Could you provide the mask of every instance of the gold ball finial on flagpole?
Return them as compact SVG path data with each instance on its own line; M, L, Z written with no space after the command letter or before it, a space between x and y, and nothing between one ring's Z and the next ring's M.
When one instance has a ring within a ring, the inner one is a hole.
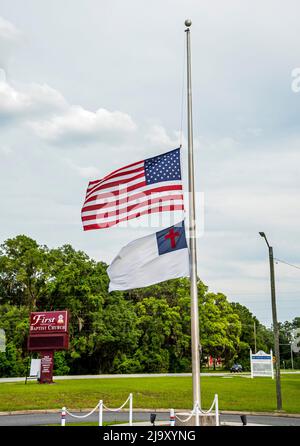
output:
M190 27L192 25L192 21L190 19L186 19L185 22L185 26Z

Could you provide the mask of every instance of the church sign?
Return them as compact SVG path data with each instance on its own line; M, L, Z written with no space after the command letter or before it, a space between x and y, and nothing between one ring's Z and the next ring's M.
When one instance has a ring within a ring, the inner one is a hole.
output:
M30 316L30 326L27 346L29 351L34 351L39 352L41 359L41 370L40 381L41 383L52 382L53 359L55 350L61 350L68 349L69 345L69 337L68 333L69 325L69 314L67 310L61 311L39 312L32 312Z
M30 319L30 335L36 334L49 333L68 333L68 311L54 311L52 312L32 312Z

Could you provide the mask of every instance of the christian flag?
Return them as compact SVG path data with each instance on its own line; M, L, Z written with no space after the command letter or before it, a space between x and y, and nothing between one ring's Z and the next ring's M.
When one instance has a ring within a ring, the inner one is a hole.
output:
M116 170L99 180L89 182L84 203L81 212L83 227L85 231L110 227L122 222L127 221L148 214L184 210L180 160L180 148L131 164Z
M119 253L108 268L107 272L110 279L109 291L118 290L123 290L144 287L170 279L189 276L189 255L185 232L184 221L175 225L159 231L155 233L138 239L131 242L121 249Z

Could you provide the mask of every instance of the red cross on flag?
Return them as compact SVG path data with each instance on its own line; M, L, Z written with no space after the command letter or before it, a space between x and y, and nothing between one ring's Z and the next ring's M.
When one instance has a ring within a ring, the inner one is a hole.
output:
M184 221L175 225L157 232L135 240L122 248L107 270L110 280L109 291L131 289L149 286L156 283L175 278L185 277L189 277L189 256L184 225Z

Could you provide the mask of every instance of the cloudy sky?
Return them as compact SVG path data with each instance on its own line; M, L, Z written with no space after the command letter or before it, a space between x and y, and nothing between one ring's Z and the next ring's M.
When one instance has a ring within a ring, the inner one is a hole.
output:
M267 247L257 231L265 231L278 259L300 266L300 205L299 201L300 171L300 97L295 68L300 67L299 26L300 5L297 0L202 0L154 0L150 2L133 0L41 0L0 0L0 152L1 242L18 234L25 234L50 247L69 243L96 259L110 262L122 246L131 240L154 231L148 221L132 222L129 227L83 232L80 213L88 180L98 178L119 167L177 147L180 142L182 115L183 119L183 162L186 167L186 127L184 89L184 19L192 18L193 93L198 225L200 234L198 241L198 273L211 290L224 292L230 300L245 304L264 324L271 325L271 309ZM300 315L300 270L278 262L275 266L279 320L283 321Z

